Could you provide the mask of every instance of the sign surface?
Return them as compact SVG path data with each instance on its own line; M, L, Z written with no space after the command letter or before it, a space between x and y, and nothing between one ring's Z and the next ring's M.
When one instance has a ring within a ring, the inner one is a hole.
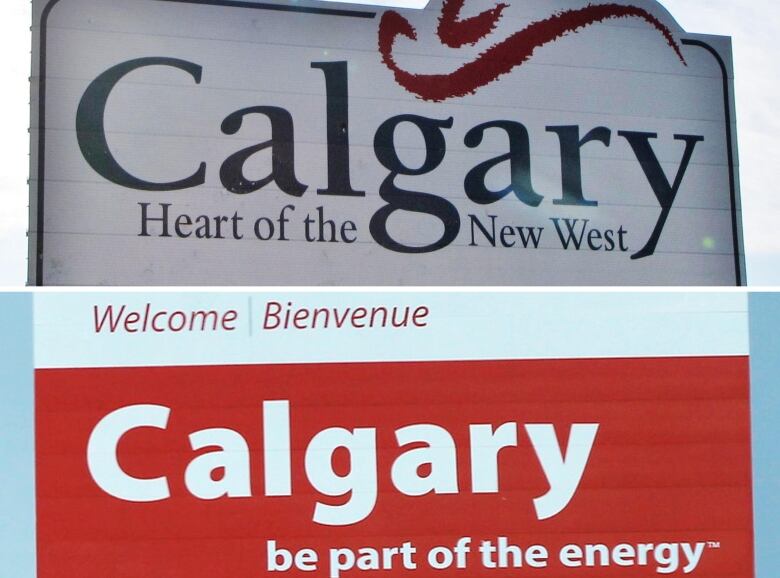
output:
M276 573L285 576L492 576L507 575L637 577L658 574L701 576L753 576L753 549L746 302L740 295L514 294L474 304L477 294L190 294L185 296L112 293L107 295L40 295L36 301L36 404L38 577L152 575L189 578L223 575L239 578ZM475 341L451 338L455 325Z
M642 0L596 4L544 0L500 4L478 0L436 0L422 12L299 2L293 4L200 0L114 0L37 0L34 4L38 52L34 61L30 282L34 284L204 285L311 284L344 285L741 285L744 281L731 81L729 39L686 34L657 2Z

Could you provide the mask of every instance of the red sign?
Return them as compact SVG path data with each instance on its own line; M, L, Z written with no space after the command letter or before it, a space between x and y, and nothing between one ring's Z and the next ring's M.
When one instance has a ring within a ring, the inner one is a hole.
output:
M704 576L753 576L748 357L690 358L331 364L38 370L36 383L38 546L38 574L41 578L184 577L324 576L328 577L442 575L476 576L645 577L657 574Z

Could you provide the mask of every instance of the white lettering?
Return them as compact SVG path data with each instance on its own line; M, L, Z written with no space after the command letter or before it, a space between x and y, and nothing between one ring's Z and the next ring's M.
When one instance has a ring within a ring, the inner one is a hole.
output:
M217 428L198 431L190 435L191 448L196 451L208 447L220 447L220 450L202 454L192 460L185 471L185 485L194 496L206 500L216 499L222 497L251 497L251 490L249 448L244 438L238 433L230 429ZM214 479L213 472L220 469L224 470L220 480Z
M598 428L598 424L576 424L572 425L565 457L561 451L553 424L529 424L525 427L550 487L549 492L533 500L538 519L542 520L550 518L558 514L568 505L577 489L588 461Z
M170 498L170 493L166 478L143 479L132 477L123 470L118 461L117 448L120 439L131 430L144 427L166 429L170 411L167 407L156 405L135 405L118 409L105 416L95 427L90 436L87 447L87 465L93 479L102 490L119 499L132 502L152 502Z
M376 502L377 492L376 449L376 430L372 428L359 428L352 431L341 428L329 428L318 433L311 441L305 453L305 469L310 482L315 489L328 496L340 497L350 494L346 503L334 506L317 502L315 507L313 521L325 525L337 526L353 524L366 518L372 511ZM339 448L345 448L350 454L350 472L342 476L334 472L332 463L334 453Z
M477 493L497 493L499 488L498 473L498 455L501 449L517 445L517 423L504 423L494 432L491 425L487 424L470 425L470 432L472 479L472 492Z
M378 497L377 429L372 427L351 429L331 427L314 434L303 452L303 464L308 484L323 496L340 499L314 502L313 522L328 526L341 526L361 522L373 513ZM171 408L159 405L132 405L115 410L100 420L91 433L87 447L87 466L96 484L108 494L122 500L136 502L151 502L171 498L167 476L148 479L133 476L121 466L117 453L120 440L132 430L143 428L167 429ZM460 493L456 440L446 428L432 424L413 424L394 430L400 452L390 466L389 478L395 489L406 496ZM188 435L193 453L210 447L215 450L194 456L184 471L185 488L194 497L204 500L252 497L252 452L246 438L240 432L227 428L200 429ZM572 424L565 452L560 447L553 424L526 424L525 428L538 461L550 487L548 492L533 500L537 516L541 520L557 515L568 505L579 487L595 441L599 424ZM293 496L292 457L302 450L291 446L291 413L288 399L262 402L264 496ZM497 493L499 489L499 455L502 449L518 445L517 422L506 422L495 428L492 424L470 424L469 428L471 491L475 494ZM636 561L641 565L652 551L661 569L680 567L680 553L666 544L630 546L623 544L611 552L611 562L625 567ZM571 549L560 553L563 564L580 565L584 554L588 563L596 556L609 560L609 555L596 548L586 552ZM459 565L469 547L465 542L448 548L453 557L448 563L443 552L435 556L437 563ZM696 568L702 555L702 545L683 547L686 574ZM352 560L339 554L338 563L371 567L377 564L372 556L364 552L356 557ZM288 562L284 550L274 550L273 566L281 568ZM492 545L488 542L484 553L492 565ZM382 552L392 559L393 552Z
M426 424L403 427L395 432L399 447L416 443L426 443L427 447L416 448L407 451L398 457L393 464L391 474L393 482L398 490L409 496L421 496L432 492L438 494L451 494L458 493L457 469L457 460L454 440L447 430L438 426ZM419 468L430 464L430 473L426 476L419 476Z
M291 461L289 410L289 401L265 401L263 406L264 463L265 491L267 496L292 496L291 467Z

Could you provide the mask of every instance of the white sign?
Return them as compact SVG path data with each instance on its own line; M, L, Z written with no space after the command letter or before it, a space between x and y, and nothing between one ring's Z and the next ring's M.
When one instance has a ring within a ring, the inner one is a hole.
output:
M744 282L729 39L687 34L656 1L639 0L592 4L585 1L517 0L511 5L483 0L435 0L422 11L320 3L265 3L218 0L36 0L31 198L30 283L42 285L290 285L738 285Z

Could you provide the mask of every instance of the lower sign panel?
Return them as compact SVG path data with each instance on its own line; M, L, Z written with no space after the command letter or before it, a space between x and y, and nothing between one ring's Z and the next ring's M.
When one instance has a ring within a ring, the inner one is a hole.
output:
M39 577L254 577L272 573L289 576L464 576L645 577L654 575L753 576L748 357L737 357L323 364L38 370L36 376L38 559Z

